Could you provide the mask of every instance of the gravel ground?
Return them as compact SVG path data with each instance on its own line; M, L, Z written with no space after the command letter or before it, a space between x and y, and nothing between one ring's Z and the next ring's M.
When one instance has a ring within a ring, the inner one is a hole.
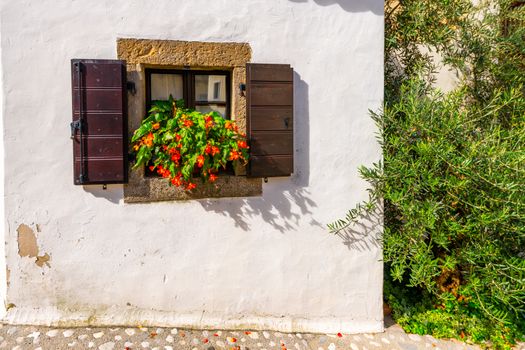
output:
M322 350L348 349L353 350L398 349L410 350L429 349L435 350L478 349L480 348L453 340L438 340L430 336L422 336L404 333L398 325L390 325L384 333L351 335L341 334L312 334L296 333L292 334L269 331L233 331L191 330L172 328L59 328L4 325L0 325L0 349L25 350L87 349L110 350L127 350L140 349L163 350L183 349L194 350L299 350L307 349ZM525 345L521 344L517 349L525 350Z

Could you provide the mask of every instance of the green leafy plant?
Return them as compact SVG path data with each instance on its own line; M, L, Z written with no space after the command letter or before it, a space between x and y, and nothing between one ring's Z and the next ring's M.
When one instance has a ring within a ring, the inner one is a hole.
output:
M221 167L226 168L228 162L239 161L246 165L249 157L247 144L245 135L241 134L234 122L225 119L215 111L205 114L184 107L182 101L175 101L171 98L167 101L155 101L149 111L149 115L143 120L139 128L134 132L131 142L136 159L135 168L145 165L163 177L169 179L170 184L192 190L197 186L193 179L193 175L197 175L204 181L214 182L218 177L217 173Z
M331 232L346 230L380 202L384 204L385 225L383 236L385 271L385 301L392 307L394 319L409 332L455 338L489 347L507 349L516 341L525 338L525 42L525 6L513 8L513 1L427 0L391 0L386 3L385 98L383 111L371 114L380 129L383 160L370 167L360 167L360 175L371 184L369 200L351 209L345 217L329 225ZM457 88L445 94L435 87L435 75L440 63L457 72Z

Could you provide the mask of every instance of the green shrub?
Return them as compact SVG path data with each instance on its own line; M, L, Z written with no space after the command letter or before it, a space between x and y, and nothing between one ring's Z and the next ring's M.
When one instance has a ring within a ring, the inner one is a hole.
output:
M348 216L328 226L334 232L345 230L382 199L384 204L385 224L383 240L385 268L385 298L393 310L394 319L410 332L462 339L497 348L506 348L525 335L525 27L515 23L525 23L524 9L510 11L508 2L481 2L479 6L473 6L470 1L412 0L386 3L386 58L385 101L382 113L373 113L373 117L380 129L384 161L371 167L362 167L359 172L372 186L370 200L349 211ZM422 47L439 52L444 62L457 70L460 78L457 89L443 94L433 86L435 65L431 55L423 53Z
M525 99L518 89L497 93L484 108L467 108L464 103L465 89L445 96L429 88L421 80L413 79L403 83L399 101L385 108L384 114L374 116L383 131L384 167L361 170L364 179L377 184L374 195L383 197L385 205L384 257L388 267L388 277L416 295L414 300L400 308L394 301L399 299L389 296L392 290L386 289L387 300L391 301L396 319L410 331L448 337L461 337L475 341L490 340L496 344L501 343L500 332L509 341L525 329L525 120ZM502 108L516 112L506 115L505 127L495 117ZM418 302L423 294L425 302Z

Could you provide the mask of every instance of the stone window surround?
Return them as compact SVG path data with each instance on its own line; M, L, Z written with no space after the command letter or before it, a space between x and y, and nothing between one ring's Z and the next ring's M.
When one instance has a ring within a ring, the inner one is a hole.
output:
M138 127L145 114L145 68L201 69L206 70L231 70L231 113L240 130L246 131L246 102L245 97L241 95L238 89L239 84L244 83L246 78L245 64L251 60L251 49L248 43L224 43L137 39L117 39L117 58L127 61L127 80L135 83L136 91L134 95L128 94L128 129L131 137L132 132ZM124 187L124 202L130 203L208 198L260 196L262 192L262 178L247 178L245 168L237 166L235 170L236 176L221 175L214 184L197 182L198 188L189 192L174 186L170 186L166 179L154 177L145 177L144 167L134 170L129 168L129 182Z

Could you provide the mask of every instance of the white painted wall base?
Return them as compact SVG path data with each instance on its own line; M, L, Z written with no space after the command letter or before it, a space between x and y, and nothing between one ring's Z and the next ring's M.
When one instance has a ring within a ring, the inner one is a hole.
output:
M170 312L154 310L143 310L131 307L111 307L105 310L90 310L71 312L66 312L53 308L34 309L16 308L9 310L3 322L10 324L29 324L47 326L76 327L89 326L113 326L140 325L146 327L156 326L161 327L176 327L192 329L217 329L228 330L234 329L271 330L283 332L328 333L340 333L348 334L384 332L383 320L357 320L338 318L324 317L309 319L285 316L281 317L263 316L242 316L211 314L204 312L189 314L180 314L176 312Z

